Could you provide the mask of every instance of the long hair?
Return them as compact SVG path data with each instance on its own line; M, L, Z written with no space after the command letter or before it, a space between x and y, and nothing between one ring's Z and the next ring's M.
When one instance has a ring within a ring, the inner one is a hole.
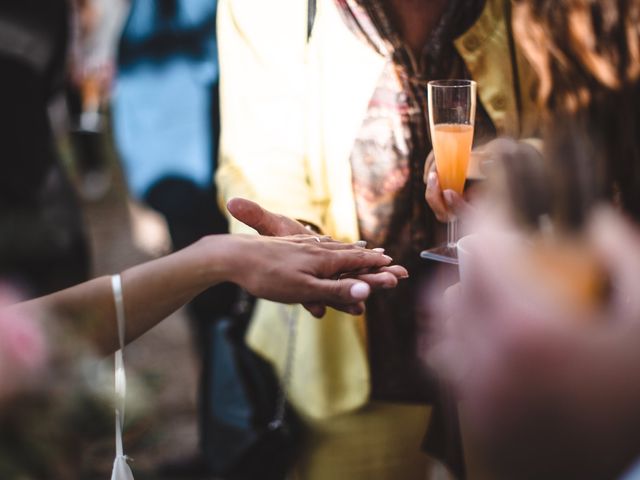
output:
M611 198L616 195L625 210L640 221L640 0L517 0L514 12L514 30L518 39L538 76L538 103L547 120L546 151L556 170L555 179L563 185L572 185L565 196L566 215L571 217L571 210L604 196ZM575 194L582 195L584 202L576 202Z

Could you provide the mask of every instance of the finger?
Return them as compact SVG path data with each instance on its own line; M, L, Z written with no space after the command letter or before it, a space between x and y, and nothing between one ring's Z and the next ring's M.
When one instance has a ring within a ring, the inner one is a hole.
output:
M423 180L425 184L426 185L428 181L428 177L430 172L435 172L435 156L433 150L432 150L427 157L425 161Z
M310 312L313 316L317 318L321 318L325 315L326 311L326 307L322 304L318 303L304 303L303 306L306 310Z
M392 258L386 255L368 250L353 247L349 249L336 250L328 253L330 253L329 261L324 261L325 277L332 277L338 274L368 268L377 268L387 266L392 262ZM327 248L324 244L321 248Z
M387 266L379 269L380 272L388 272L392 274L399 279L409 279L409 274L406 268L400 265L390 265L392 266Z
M373 289L391 289L396 287L398 283L398 278L393 274L389 272L381 272L377 273L362 274L357 276L356 278L365 282Z
M306 233L308 234L298 234L279 237L284 240L291 241L299 243L313 243L311 244L320 243L336 243L341 244L341 242L334 240L329 236L323 235L315 235Z
M280 240L301 244L303 243L312 245L324 250L329 250L333 251L338 250L342 250L361 251L366 250L358 242L352 243L346 243L335 240L329 236L323 236L304 234L295 234L297 235L292 235L277 237ZM384 252L377 250L371 250L369 251L375 254L380 254Z
M323 301L333 306L345 306L359 303L365 300L371 294L371 287L365 282L354 279L340 279L336 280L322 279L312 279L312 286L317 297L317 301Z
M255 202L242 198L233 198L227 202L227 209L232 216L241 222L254 229L262 235L272 236L277 234L278 221L275 215L270 212L268 212Z
M327 250L337 250L360 251L369 251L356 244L352 243L345 243L333 240L334 241L321 242L317 247ZM381 252L375 252L371 250L370 252L379 255Z
M453 212L457 216L465 216L471 214L473 209L470 204L465 201L463 197L453 190L448 189L442 192L442 196L449 212Z
M409 278L409 274L407 270L403 267L399 265L392 265L378 268L369 268L361 269L349 272L342 273L339 278L356 278L361 275L370 274L374 274L384 272L388 272L392 274L399 279L405 279Z
M444 222L448 221L449 217L449 212L442 196L442 192L439 183L438 177L436 172L429 172L427 180L427 185L425 194L425 198L430 207L439 221Z
M227 208L231 215L238 220L252 228L262 235L269 236L283 236L299 234L308 234L311 232L299 222L285 216L273 213L263 208L255 202L241 198L233 198L227 204Z

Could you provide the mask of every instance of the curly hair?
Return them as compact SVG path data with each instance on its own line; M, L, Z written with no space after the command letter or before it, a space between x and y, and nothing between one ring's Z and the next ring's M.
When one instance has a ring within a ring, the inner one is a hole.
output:
M619 92L637 84L640 77L640 0L516 0L514 15L514 30L538 74L540 82L538 96L541 107L554 113L574 113L578 110L589 106L596 96L605 92Z
M618 194L622 206L640 221L640 0L515 0L514 15L514 29L517 39L538 75L538 103L547 120L547 151L557 172L556 180L564 185L574 185L566 190L576 193L576 180L583 183L577 187L581 195L590 203L604 196L611 198ZM576 206L576 200L567 199L567 203Z

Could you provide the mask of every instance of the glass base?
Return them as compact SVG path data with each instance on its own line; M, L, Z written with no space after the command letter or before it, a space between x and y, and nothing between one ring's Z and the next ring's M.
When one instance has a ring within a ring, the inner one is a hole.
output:
M425 250L420 253L420 257L427 260L435 261L449 264L458 265L458 260L457 249L454 245L453 247L445 244L444 245L427 250Z

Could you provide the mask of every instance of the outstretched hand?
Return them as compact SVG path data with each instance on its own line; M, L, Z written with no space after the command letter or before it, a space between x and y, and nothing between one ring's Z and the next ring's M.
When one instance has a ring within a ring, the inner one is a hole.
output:
M235 197L228 202L227 207L233 217L254 229L263 236L278 236L307 235L314 243L319 243L326 248L358 248L363 251L365 249L352 245L347 245L337 242L326 236L309 236L310 230L301 223L288 217L270 212L253 201ZM362 267L358 268L344 268L333 273L344 280L358 280L367 284L370 289L385 289L394 288L400 279L408 278L408 271L399 265L390 266L389 262L384 265ZM364 312L364 302L360 301L355 305L349 305L347 308L343 302L325 301L302 302L305 308L316 317L323 317L327 306L353 314L360 314Z
M343 276L343 272L377 269L388 266L392 260L382 253L338 242L318 242L317 237L309 235L301 235L286 237L274 237L234 235L229 237L232 242L230 254L236 259L231 270L231 280L238 284L255 296L283 303L299 303L315 305L330 305L337 309L353 314L361 314L363 309L362 302L370 295L371 287L367 282L358 279ZM324 311L310 309L311 313L320 317Z
M288 217L268 211L255 202L241 198L233 198L227 204L227 208L233 217L250 227L256 230L260 235L269 236L277 236L282 237L284 236L313 233L301 223Z

